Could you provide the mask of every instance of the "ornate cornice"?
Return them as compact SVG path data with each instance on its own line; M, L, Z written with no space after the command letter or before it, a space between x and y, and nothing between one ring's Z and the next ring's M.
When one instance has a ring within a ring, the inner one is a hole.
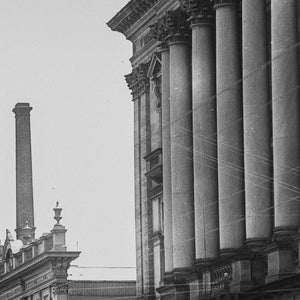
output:
M168 34L167 39L168 43L181 42L189 42L190 40L190 28L187 14L185 10L181 8L175 11L168 11L166 15L166 24L168 32Z
M134 100L140 95L146 92L146 91L149 86L149 79L147 76L148 67L148 63L145 63L141 64L136 68L129 74L125 76L126 81L128 86L132 91L133 100Z
M158 0L131 0L128 4L111 19L107 24L113 31L117 31L124 34L131 27L157 3L160 1Z
M236 5L238 1L239 0L210 0L214 6L214 10L215 9L221 6L234 5Z
M213 19L213 4L211 0L187 0L187 7L188 7L187 11L190 17L189 19L191 23L191 27L192 26L203 24L211 24Z

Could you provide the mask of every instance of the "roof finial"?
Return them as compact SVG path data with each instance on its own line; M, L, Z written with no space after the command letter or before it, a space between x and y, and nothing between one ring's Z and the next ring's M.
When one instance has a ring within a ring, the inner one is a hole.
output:
M61 225L60 222L61 218L62 220L61 214L62 208L59 207L59 203L57 200L56 205L57 206L53 209L55 213L54 219L55 219L57 223L54 225Z

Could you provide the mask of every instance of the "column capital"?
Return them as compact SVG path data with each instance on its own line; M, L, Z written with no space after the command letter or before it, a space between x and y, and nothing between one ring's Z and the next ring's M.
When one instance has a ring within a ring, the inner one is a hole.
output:
M52 287L53 294L56 295L68 294L69 287L69 283L67 282L57 282L53 284Z
M167 39L169 34L169 30L167 26L167 17L165 16L157 20L157 22L150 26L151 30L151 34L154 39L160 42L160 43L159 47L161 51L168 49L168 44Z
M236 5L237 4L237 0L210 0L214 6L214 9L216 9L222 6Z
M139 67L134 68L130 74L124 76L128 86L132 91L133 100L134 100L139 96L144 93L149 86L149 78L147 77L148 63L143 63L138 66Z
M188 0L187 2L188 8L187 12L190 16L189 19L191 23L191 27L199 25L208 24L208 25L212 24L213 16L213 4L211 0Z
M167 39L170 46L171 43L184 42L189 42L190 40L190 27L189 25L187 13L183 9L179 9L175 11L168 11L166 15L166 25L168 30L168 34Z

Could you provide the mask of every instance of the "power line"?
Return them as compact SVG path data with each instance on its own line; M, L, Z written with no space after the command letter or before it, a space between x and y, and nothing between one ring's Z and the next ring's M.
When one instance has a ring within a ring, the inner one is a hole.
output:
M72 265L69 267L72 267L80 269L136 269L136 267L119 266L84 266Z

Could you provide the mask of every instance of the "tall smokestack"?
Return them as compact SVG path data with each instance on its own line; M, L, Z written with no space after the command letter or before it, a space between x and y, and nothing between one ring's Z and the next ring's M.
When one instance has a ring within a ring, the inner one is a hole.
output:
M32 172L31 142L30 121L30 112L32 109L28 103L17 103L12 111L15 113L16 125L16 229L17 239L23 240L23 242L28 240L28 235L34 238L35 227L34 226L34 218L33 195Z

